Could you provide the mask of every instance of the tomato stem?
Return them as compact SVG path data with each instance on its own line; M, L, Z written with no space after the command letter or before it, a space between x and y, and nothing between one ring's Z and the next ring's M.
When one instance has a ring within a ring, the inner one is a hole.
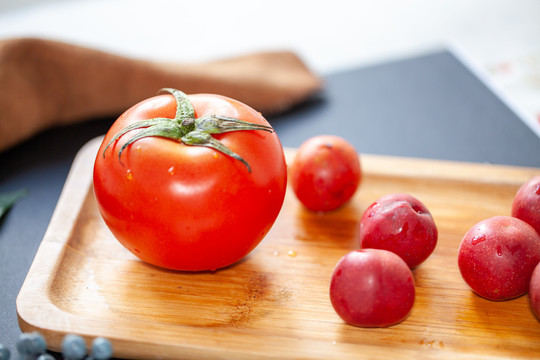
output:
M178 141L190 146L203 146L211 148L242 162L251 173L251 167L243 158L231 150L218 140L210 135L235 131L258 130L273 132L273 128L270 126L251 123L236 118L232 118L218 115L211 115L195 118L195 112L193 107L186 94L178 90L170 88L165 88L160 90L171 93L174 97L176 101L177 107L175 118L156 118L139 121L128 126L123 129L113 137L105 147L103 151L103 157L105 157L105 153L109 146L128 132L138 129L143 129L128 140L120 149L118 155L121 162L121 155L125 148L140 139L154 136L166 138Z

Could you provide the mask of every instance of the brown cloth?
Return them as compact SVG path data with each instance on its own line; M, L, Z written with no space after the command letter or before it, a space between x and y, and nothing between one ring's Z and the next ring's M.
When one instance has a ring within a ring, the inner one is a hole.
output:
M303 101L322 86L320 79L311 72L296 55L290 52L267 52L200 64L175 64L155 62L129 58L66 43L42 39L23 38L0 41L0 151L14 145L51 126L66 124L107 116L118 116L133 105L144 99L155 95L159 89L166 87L176 88L188 94L199 93L212 93L224 95L244 102L265 115L275 114L286 110Z

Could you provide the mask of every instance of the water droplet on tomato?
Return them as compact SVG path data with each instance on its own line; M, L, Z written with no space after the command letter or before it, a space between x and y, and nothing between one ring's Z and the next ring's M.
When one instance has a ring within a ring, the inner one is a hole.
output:
M174 175L175 174L175 170L174 166L172 166L168 169L168 173L171 175Z
M292 257L296 257L297 256L297 252L293 250L289 250L288 252L288 256Z
M127 180L131 180L133 179L133 175L131 170L127 170L126 175Z
M486 240L486 236L483 234L479 234L481 235L477 235L472 238L471 243L473 245L475 245L482 242Z
M540 195L540 184L537 184L535 189L535 193L536 195Z
M502 249L500 245L499 246L498 245L496 249L497 253L497 254L499 257L502 256Z

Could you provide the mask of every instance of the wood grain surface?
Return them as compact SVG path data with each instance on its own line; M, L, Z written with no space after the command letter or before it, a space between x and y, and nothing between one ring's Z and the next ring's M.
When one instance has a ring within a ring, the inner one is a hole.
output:
M116 242L99 215L91 187L91 175L94 157L101 139L95 139L80 151L74 163L48 229L17 299L18 320L23 331L37 330L44 334L52 350L60 349L62 337L68 333L80 334L90 343L94 337L105 336L113 342L115 357L145 359L344 359L348 358L455 359L528 359L540 357L540 324L531 311L527 295L505 302L493 302L476 296L463 281L457 267L457 248L464 233L478 221L496 215L510 215L512 199L518 187L532 176L540 174L540 169L400 158L362 154L363 183L351 203L338 210L324 214L307 211L299 204L292 191L288 190L283 208L273 228L259 246L246 258L233 266L214 272L188 273L163 270L141 262ZM400 324L387 328L366 329L346 325L334 312L328 296L328 287L333 267L342 256L358 247L358 224L363 211L379 196L394 192L407 192L419 198L430 209L439 230L439 242L432 256L415 270L416 300L410 316ZM287 152L288 162L295 154L290 148Z

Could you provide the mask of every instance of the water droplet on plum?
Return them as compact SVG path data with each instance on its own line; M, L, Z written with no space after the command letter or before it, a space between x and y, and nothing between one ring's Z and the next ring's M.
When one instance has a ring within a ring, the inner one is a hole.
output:
M486 236L483 234L479 234L481 235L477 235L472 238L471 243L473 245L475 245L482 242L486 240Z
M405 233L405 235L408 231L409 224L410 223L406 222L399 228L398 233Z

